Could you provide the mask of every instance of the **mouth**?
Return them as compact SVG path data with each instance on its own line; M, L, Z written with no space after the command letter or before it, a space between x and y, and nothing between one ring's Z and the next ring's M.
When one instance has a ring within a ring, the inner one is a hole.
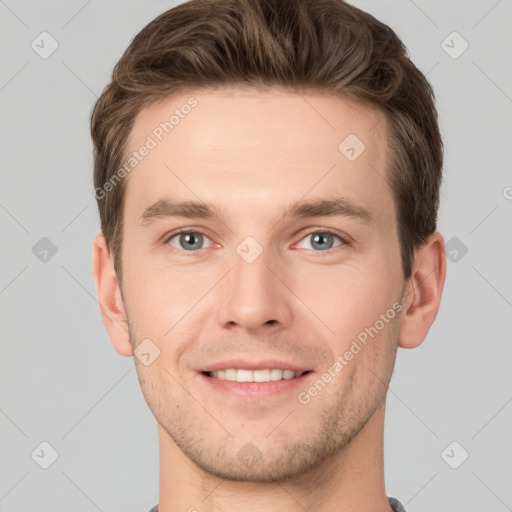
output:
M205 376L221 380L242 383L246 382L251 383L262 383L275 382L283 380L290 380L298 378L310 372L312 370L299 371L295 371L288 369L273 368L250 370L252 369L231 368L222 370L202 372Z
M204 367L199 372L201 379L210 391L221 394L224 399L242 400L246 403L253 400L261 404L261 400L282 400L298 388L306 385L306 381L314 371L306 367L289 363L281 360L251 361L239 359L234 359Z

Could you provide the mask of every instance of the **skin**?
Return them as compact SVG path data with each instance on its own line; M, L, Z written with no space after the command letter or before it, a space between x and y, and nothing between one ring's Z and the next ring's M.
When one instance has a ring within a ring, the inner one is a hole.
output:
M103 234L99 233L94 240L93 269L102 316L115 350L126 357L147 337L161 352L148 367L134 357L143 394L158 423L160 455L160 512L193 511L389 511L383 476L383 437L386 394L398 347L414 348L423 342L438 312L446 271L444 240L436 231L416 253L411 279L403 280L394 202L386 179L387 121L379 110L333 96L285 91L234 88L177 95L147 107L138 115L130 137L130 150L135 150L153 129L193 95L199 104L127 176L123 234L123 281L121 290ZM262 358L287 360L312 370L295 389L258 400L224 394L210 386L198 370L211 363L238 357L251 361ZM305 405L297 399L298 392L308 390L351 345L354 339L397 302L404 308ZM340 195L371 211L371 223L349 216L283 217L284 208L299 200L329 199ZM141 214L159 199L172 196L177 201L202 201L216 208L217 216L210 218L159 217L142 225ZM337 147L350 134L355 134L367 147L355 161L349 161ZM235 249L250 235L263 251L251 264L244 260ZM186 239L172 234L180 227L198 231L198 249L186 251ZM326 235L323 246L314 242L311 231L333 230L347 241ZM253 458L243 459L248 449Z

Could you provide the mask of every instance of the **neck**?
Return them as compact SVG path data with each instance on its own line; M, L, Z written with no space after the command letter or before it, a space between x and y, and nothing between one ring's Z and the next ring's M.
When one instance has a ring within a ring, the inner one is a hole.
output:
M383 437L385 404L381 405L359 433L347 446L305 473L283 481L269 482L241 482L225 480L202 470L184 455L167 433L159 425L160 467L160 485L159 512L251 512L255 510L264 510L268 512L296 512L300 510L314 510L318 512L387 512L391 510L385 493L383 467Z

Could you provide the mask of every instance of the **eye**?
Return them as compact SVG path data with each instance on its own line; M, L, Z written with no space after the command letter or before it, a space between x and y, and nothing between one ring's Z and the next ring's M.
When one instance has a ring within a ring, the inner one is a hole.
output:
M168 244L175 248L180 249L187 251L194 251L200 249L207 248L203 246L205 239L209 240L207 236L203 233L196 231L183 231L174 234L170 236L167 240Z
M302 240L306 240L311 237L310 247L305 247L308 249L312 248L316 250L323 251L343 245L349 244L344 238L337 234L329 230L317 230L306 235ZM334 239L338 239L340 243L334 246Z
M209 248L212 245L210 239L203 233L199 231L185 230L173 234L166 239L166 243L177 249L189 252L196 252L201 249ZM348 245L348 241L340 235L332 231L323 229L324 230L317 230L307 234L301 241L311 238L310 246L304 248L322 252L342 245ZM340 242L334 246L336 239ZM209 242L205 247L205 240Z

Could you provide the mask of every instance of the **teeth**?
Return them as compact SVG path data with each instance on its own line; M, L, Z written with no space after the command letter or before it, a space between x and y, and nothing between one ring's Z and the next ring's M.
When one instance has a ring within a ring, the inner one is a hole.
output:
M270 380L270 370L266 369L267 370L256 370L252 372L253 374L253 382L269 382Z
M270 380L273 381L281 380L283 377L283 375L284 371L279 369L272 369L270 372Z
M225 375L223 378L221 375L222 371L216 372L216 377L222 379L233 381L237 381L237 370L235 369L226 369L225 371Z
M236 381L239 382L253 382L253 371L249 370L241 369L237 371Z
M294 378L294 372L290 370L284 370L283 374L283 378L287 380Z
M224 370L220 370L216 372L209 372L210 377L237 382L268 382L282 380L289 380L300 376L305 372L295 372L290 370L274 369L251 370L243 369L228 369Z

